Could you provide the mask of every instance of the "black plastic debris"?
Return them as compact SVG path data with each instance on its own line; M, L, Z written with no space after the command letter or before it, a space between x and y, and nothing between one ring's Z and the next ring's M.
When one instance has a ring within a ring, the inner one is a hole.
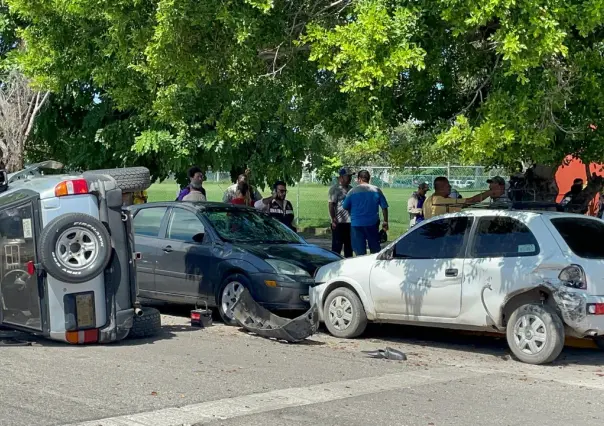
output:
M407 356L402 352L397 350L390 347L386 347L386 349L381 349L373 351L361 351L366 355L371 358L384 359L400 361L404 361L407 360Z
M285 318L275 315L255 302L248 290L244 289L236 302L233 306L233 311L234 317L243 328L248 331L263 337L286 341L292 343L299 342L316 333L319 326L319 314L317 306L313 305L306 313L296 318L292 319Z

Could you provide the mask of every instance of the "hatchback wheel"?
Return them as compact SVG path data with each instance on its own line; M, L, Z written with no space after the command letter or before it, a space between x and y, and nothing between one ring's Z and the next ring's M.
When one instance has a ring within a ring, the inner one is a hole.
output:
M217 298L218 309L221 317L225 324L234 326L238 324L233 315L233 307L239 296L245 288L249 288L249 281L245 276L237 274L228 277L223 283L219 291L219 294Z
M363 333L367 325L367 317L362 304L358 296L351 290L347 288L341 287L332 291L327 297L324 307L324 313L323 317L327 328L332 335L342 338L352 338L357 337Z
M513 353L520 361L531 364L543 364L553 362L559 355L563 349L565 337L563 322L558 314L549 306L538 304L528 304L520 307L512 314L507 325L506 334L508 344Z

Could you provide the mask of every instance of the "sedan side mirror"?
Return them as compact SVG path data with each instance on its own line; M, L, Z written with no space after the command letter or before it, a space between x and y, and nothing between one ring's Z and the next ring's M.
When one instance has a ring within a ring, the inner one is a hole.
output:
M193 241L197 243L203 243L204 237L205 237L205 233L197 233L199 234L195 234L192 238Z

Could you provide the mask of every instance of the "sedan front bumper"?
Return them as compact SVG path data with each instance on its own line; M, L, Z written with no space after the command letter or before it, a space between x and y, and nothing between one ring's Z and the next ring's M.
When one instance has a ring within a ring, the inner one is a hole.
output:
M310 307L309 300L309 291L310 285L314 282L311 277L293 277L275 274L265 273L249 274L252 282L250 292L255 301L262 305L264 308L272 310L306 310Z

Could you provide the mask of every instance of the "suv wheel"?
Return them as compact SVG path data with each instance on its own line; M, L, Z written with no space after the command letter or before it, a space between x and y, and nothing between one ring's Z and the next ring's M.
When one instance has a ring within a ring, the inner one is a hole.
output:
M367 325L367 317L362 303L357 295L348 288L340 287L332 291L327 297L324 307L324 312L323 316L325 324L329 332L336 337L345 338L353 338L357 337L363 333Z
M83 173L83 177L92 177L95 175L107 175L113 178L116 182L118 187L124 192L133 192L145 190L150 187L150 171L145 167L127 167L129 168L105 169L87 171Z
M553 362L559 355L563 349L565 338L564 325L559 315L550 306L538 304L528 304L520 307L513 312L507 325L506 334L508 344L512 352L520 361L531 364L544 364Z
M48 274L61 281L68 283L80 283L91 280L103 272L109 263L112 251L109 233L103 224L95 218L86 214L74 213L60 216L49 223L42 231L40 237L40 258L43 267Z
M143 314L140 317L135 315L133 319L133 324L128 335L129 338L146 338L156 336L161 330L161 315L159 310L149 307L142 307Z

